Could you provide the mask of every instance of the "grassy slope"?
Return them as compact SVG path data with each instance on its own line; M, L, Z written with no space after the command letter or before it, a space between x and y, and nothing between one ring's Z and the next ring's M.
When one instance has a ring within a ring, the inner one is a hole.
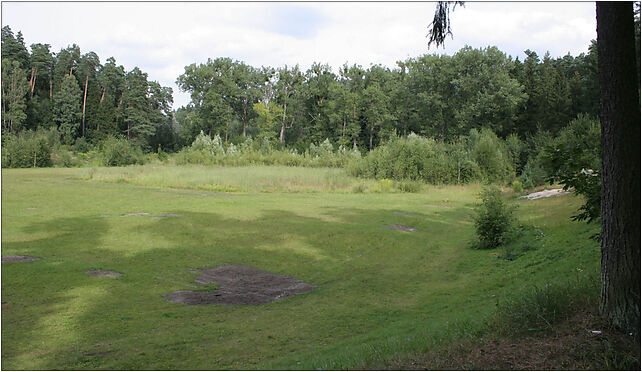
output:
M347 191L357 181L341 174L324 176L325 170L256 167L236 168L155 169L142 167L93 171L92 178L118 181L109 183L86 181L88 169L48 169L2 170L2 255L16 254L43 257L42 262L2 264L2 369L181 369L348 368L382 356L425 349L448 336L453 322L475 328L493 308L497 298L532 284L573 278L579 269L597 275L599 266L599 248L587 238L595 231L568 218L580 204L579 198L564 196L529 202L520 200L519 219L540 227L546 235L542 247L511 262L498 259L490 252L469 250L465 244L472 238L471 209L478 187L431 187L418 194L328 192L312 186L321 177L341 179L339 191ZM161 294L196 287L189 269L213 267L224 264L241 264L292 276L318 286L318 290L259 307L195 306L167 303ZM212 176L245 193L201 193L150 186L169 186L214 191ZM110 269L125 273L121 279L94 279L83 274L88 269ZM131 212L178 213L185 217L153 221L149 216L119 217ZM384 224L405 224L419 229L412 233L381 229ZM270 187L255 186L258 173ZM421 213L426 216L395 215L393 211ZM453 208L429 208L424 204L446 204ZM298 178L299 186L291 187L291 178ZM316 192L278 193L285 190Z

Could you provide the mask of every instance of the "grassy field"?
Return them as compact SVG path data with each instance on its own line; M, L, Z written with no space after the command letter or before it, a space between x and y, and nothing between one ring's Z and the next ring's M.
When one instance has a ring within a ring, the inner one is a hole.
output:
M535 285L575 279L579 275L599 275L599 246L588 239L596 228L569 220L582 201L571 194L533 201L517 200L519 221L539 227L545 235L537 248L512 261L497 258L498 252L473 250L467 247L474 234L471 216L480 186L423 187L418 193L378 192L377 182L350 178L340 170L275 167L236 168L144 166L123 168L2 170L2 255L25 255L43 258L33 263L2 263L2 369L346 369L394 355L425 350L460 334L480 328L500 300ZM192 306L170 303L161 295L177 290L198 288L192 269L217 267L226 264L245 265L280 274L285 274L317 286L316 290L260 306ZM114 270L124 274L121 278L91 278L85 270ZM392 231L381 227L394 224L415 227L415 232ZM162 213L178 214L183 217L152 219ZM122 216L143 211L151 215ZM402 216L393 212L420 213Z

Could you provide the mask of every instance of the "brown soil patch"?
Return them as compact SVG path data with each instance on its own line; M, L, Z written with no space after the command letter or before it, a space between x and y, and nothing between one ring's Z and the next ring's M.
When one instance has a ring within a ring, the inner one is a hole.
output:
M30 262L39 260L41 259L37 257L23 256L4 256L0 259L2 263L11 262Z
M583 311L557 325L548 332L531 335L499 338L495 337L462 340L442 348L424 353L410 355L393 360L375 369L410 370L614 370L640 370L640 340L611 328L594 312ZM601 331L597 334L591 331Z
M409 232L416 231L416 228L414 228L402 225L386 225L381 227L383 227L384 228L399 231L405 231Z
M424 216L421 214L405 212L393 212L393 214L401 215L416 216Z
M114 278L118 278L124 276L120 273L115 271L107 270L91 270L84 272L88 275L92 277L103 277Z
M233 265L227 265L211 269L193 271L200 274L195 280L199 284L218 284L219 289L211 291L194 291L182 290L163 295L171 302L192 305L208 305L215 304L238 305L259 305L264 304L294 295L311 291L316 287L288 276L275 274L245 266Z

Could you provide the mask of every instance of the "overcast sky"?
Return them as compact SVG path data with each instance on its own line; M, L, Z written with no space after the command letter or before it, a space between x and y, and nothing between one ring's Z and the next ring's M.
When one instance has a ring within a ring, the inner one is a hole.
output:
M535 50L541 57L548 50L554 58L569 53L574 56L587 51L590 41L596 37L595 2L555 3L484 3L468 2L451 13L453 39L447 39L445 48L427 48L427 26L434 14L435 3L410 3L398 2L376 3L206 3L202 2L180 3L15 2L2 1L2 26L9 25L14 32L22 31L27 46L33 43L49 43L54 52L74 43L79 44L82 54L94 50L103 62L112 55L128 71L137 66L149 74L149 78L174 89L174 108L188 104L190 95L179 91L175 81L186 65L205 62L208 58L231 57L256 67L265 66L299 65L304 71L314 62L329 63L335 70L345 62L368 67L373 63L395 68L395 62L427 53L453 54L466 44L476 48L494 45L509 55L523 57L526 49Z

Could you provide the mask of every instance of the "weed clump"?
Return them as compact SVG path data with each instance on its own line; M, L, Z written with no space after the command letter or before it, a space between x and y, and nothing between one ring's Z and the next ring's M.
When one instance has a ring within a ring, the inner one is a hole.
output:
M600 291L600 283L598 279L592 276L584 275L578 275L575 280L559 283L548 283L541 286L534 285L530 287L523 288L517 293L498 302L496 311L489 323L489 329L503 335L511 335L529 331L535 331L554 330L554 326L571 315L579 309L585 309L597 304Z

